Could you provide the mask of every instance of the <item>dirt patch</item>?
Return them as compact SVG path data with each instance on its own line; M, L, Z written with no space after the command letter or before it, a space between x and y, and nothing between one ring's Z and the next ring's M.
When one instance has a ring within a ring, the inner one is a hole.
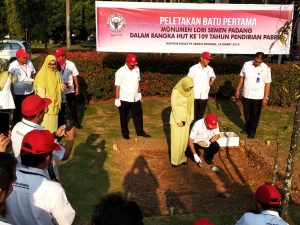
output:
M220 172L213 172L209 166L204 163L203 167L199 168L192 160L188 159L188 165L175 168L171 167L169 158L167 142L162 139L154 139L137 138L129 140L124 140L117 142L117 146L114 146L115 152L118 156L124 177L123 184L125 194L130 198L136 201L143 210L146 216L161 215L198 213L225 214L241 213L250 209L254 209L253 192L262 184L266 182L270 182L272 177L273 161L275 146L266 146L266 144L258 142L254 140L244 142L242 147L234 148L222 148L220 152L215 156L215 164L220 168ZM283 186L283 172L285 168L286 157L281 156L280 171L276 185L281 189ZM297 176L294 181L293 192L293 202L298 204L300 200L298 189L299 177L297 172Z

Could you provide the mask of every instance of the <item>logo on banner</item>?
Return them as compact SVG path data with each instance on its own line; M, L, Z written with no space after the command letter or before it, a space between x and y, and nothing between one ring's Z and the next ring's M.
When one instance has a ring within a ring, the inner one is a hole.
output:
M125 27L126 21L124 17L118 14L112 14L107 20L107 25L109 29L113 32L120 32Z

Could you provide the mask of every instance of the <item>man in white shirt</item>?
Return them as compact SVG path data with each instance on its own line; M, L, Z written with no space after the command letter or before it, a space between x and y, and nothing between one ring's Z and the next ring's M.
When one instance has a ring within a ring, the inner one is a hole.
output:
M143 118L141 101L142 97L139 83L140 79L140 72L137 60L137 56L133 54L128 54L126 58L126 63L116 72L115 77L115 104L119 109L120 120L121 126L121 130L122 134L125 139L129 139L128 120L129 113L131 110L131 113L136 132L138 136L142 136L147 138L151 136L144 131L143 126Z
M16 53L17 60L13 61L10 65L8 71L18 76L18 82L13 85L13 90L15 99L15 108L13 118L13 123L14 125L21 120L21 105L23 100L29 95L33 94L34 90L32 84L34 80L34 76L36 73L36 71L32 63L28 58L29 56L25 49L18 49Z
M256 212L248 212L243 215L237 222L236 225L288 225L280 216L278 212L281 202L281 198L280 194L276 188L274 186L270 185L261 185L257 190L255 194L256 204L257 210L254 211Z
M73 121L75 127L82 130L82 126L80 125L77 113L77 104L76 97L79 93L78 77L79 73L74 62L71 61L66 59L66 53L64 49L60 48L56 49L56 50L54 54L57 59L58 65L59 70L62 78L63 83L66 85L66 89L62 92L64 99L66 102L70 110ZM62 124L64 123L65 109L65 103L62 103L61 112L60 110L59 117L59 123Z
M240 97L240 89L243 88L242 93L242 101L244 114L245 124L245 131L242 131L242 133L247 133L249 139L253 139L255 136L259 121L262 105L267 105L269 97L270 88L271 82L271 72L270 67L266 65L263 61L264 57L264 53L260 52L257 52L254 57L254 60L249 61L244 64L242 69L240 73L240 79L236 91L235 96L238 100Z
M200 147L204 149L204 160L207 164L211 165L212 170L216 171L219 169L215 166L213 166L213 158L215 154L219 151L220 147L217 141L220 137L220 133L218 125L218 119L216 115L212 113L206 115L206 117L195 122L190 133L189 142L189 147L193 155L195 161L200 167L202 163L202 162L199 156L198 155L196 150L199 150Z
M196 121L203 118L205 111L208 99L208 95L210 90L210 86L214 83L214 81L216 78L213 68L208 65L212 58L211 54L208 52L203 52L200 56L200 62L190 68L189 71L188 76L189 76L193 79L194 83L194 121Z
M31 95L24 100L22 104L22 113L24 118L14 126L11 134L12 146L14 154L20 164L21 161L20 156L21 144L24 137L27 133L33 130L44 130L44 128L40 125L42 122L45 114L47 110L48 106L52 101L47 98L42 98L38 95ZM58 128L58 130L52 135L56 137L61 137L66 135L67 139L64 147L61 146L61 149L58 151L54 151L54 158L60 160L67 160L69 157L73 147L75 136L75 128L73 127L70 131L66 132L66 127L67 126L63 125ZM56 170L56 176L58 173Z
M52 135L49 130L32 130L24 136L21 148L21 157L22 167L18 167L16 172L17 178L16 182L13 185L13 192L7 199L8 212L5 218L12 224L17 225L71 225L75 216L75 212L70 204L60 183L51 181L45 170L50 164L53 156L52 152L60 149L60 145L56 144Z
M6 215L7 209L5 199L11 194L13 190L13 183L15 182L16 178L16 166L17 162L15 158L11 155L7 153L3 152L0 152L0 225L10 225L4 217Z

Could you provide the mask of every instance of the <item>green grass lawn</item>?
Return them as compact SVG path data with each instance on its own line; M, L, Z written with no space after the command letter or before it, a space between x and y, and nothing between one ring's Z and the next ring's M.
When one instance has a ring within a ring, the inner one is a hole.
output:
M124 178L120 170L118 158L112 156L113 146L116 141L122 139L120 131L118 109L114 106L112 101L107 102L99 102L84 106L79 106L83 120L82 124L84 129L78 130L74 150L72 156L67 162L61 163L59 169L67 195L72 205L76 211L76 216L75 225L81 225L88 224L91 217L92 211L100 196L105 193L110 192L122 191L122 182ZM294 111L290 110L277 108L264 108L262 114L256 138L265 142L268 140L275 143L277 130L279 130L282 143L282 148L288 152ZM145 98L143 101L144 123L145 130L152 135L153 138L165 138L163 124L168 123L168 117L170 110L170 98ZM238 135L243 126L243 117L241 113L241 105L233 102L225 101L216 101L210 99L207 110L216 113L219 117L221 130L235 131ZM197 219L201 215L187 215L183 216L155 217L145 218L145 225L155 224L160 225L171 224L186 225ZM214 220L217 225L226 224L233 224L238 215L223 216L206 215ZM134 130L132 120L130 120L130 134L134 137ZM299 210L291 215L295 215L299 218ZM245 139L246 135L241 135L241 139Z

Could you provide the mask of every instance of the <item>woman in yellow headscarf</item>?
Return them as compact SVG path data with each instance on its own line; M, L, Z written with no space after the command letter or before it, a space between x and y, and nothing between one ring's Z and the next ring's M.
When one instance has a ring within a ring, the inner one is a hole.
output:
M171 101L171 106L172 110L170 115L171 135L171 163L173 167L175 167L181 164L186 164L187 158L185 155L185 151L188 145L189 129L192 122L194 118L194 105L193 86L194 86L192 78L188 77L185 77L180 80L172 90Z
M51 99L52 103L48 107L48 112L44 116L43 121L41 125L46 129L50 130L51 132L55 132L58 127L58 114L60 109L61 103L61 93L63 89L63 85L61 79L60 73L57 69L57 64L56 59L54 55L48 55L45 59L43 64L41 68L37 74L34 81L34 85L35 93L39 95L40 97L44 98L46 97Z

